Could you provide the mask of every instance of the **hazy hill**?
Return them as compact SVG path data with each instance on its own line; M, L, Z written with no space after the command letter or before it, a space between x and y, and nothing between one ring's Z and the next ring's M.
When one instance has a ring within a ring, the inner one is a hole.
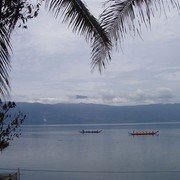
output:
M77 124L81 123L86 124L97 123L101 124L102 123L124 123L145 122L167 122L180 121L180 104L164 104L150 105L128 106L110 106L106 105L86 104L57 104L49 105L51 104L29 103L17 103L17 107L23 111L27 116L25 123L26 124Z

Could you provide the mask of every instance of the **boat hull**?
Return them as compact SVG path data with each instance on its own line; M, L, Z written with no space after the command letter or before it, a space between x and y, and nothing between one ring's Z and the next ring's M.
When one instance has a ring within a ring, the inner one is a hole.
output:
M92 133L99 133L103 131L101 130L80 130L82 131L78 131L83 134Z
M129 133L130 135L135 136L140 136L153 135L151 136L155 135L158 135L159 131L155 131L157 132L135 132Z

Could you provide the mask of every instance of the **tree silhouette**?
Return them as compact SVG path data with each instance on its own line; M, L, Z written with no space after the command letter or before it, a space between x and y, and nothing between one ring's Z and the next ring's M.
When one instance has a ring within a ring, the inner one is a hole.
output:
M10 101L6 103L0 103L0 150L2 150L8 146L10 141L14 139L15 137L18 138L21 134L20 127L26 117L23 113L19 111L18 113L13 115L11 111L17 106L16 105L14 102L10 102ZM10 113L11 112L11 115Z

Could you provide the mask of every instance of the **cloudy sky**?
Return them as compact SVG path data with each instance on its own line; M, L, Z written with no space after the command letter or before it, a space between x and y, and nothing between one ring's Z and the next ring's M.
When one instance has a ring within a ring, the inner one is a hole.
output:
M91 61L90 57L91 49L89 44L87 44L83 38L73 34L67 26L62 24L60 18L55 20L51 15L42 9L38 18L28 23L28 30L23 30L17 29L14 33L12 39L13 48L12 63L12 70L10 74L12 91L12 100L18 101L31 102L56 103L60 102L65 103L94 103L116 105L130 105L143 104L166 103L173 103L180 102L180 16L176 10L167 13L167 18L158 14L152 21L151 31L143 28L142 39L138 37L127 37L122 45L122 51L120 48L119 52L113 52L112 62L107 67L100 76L98 69L91 73ZM97 17L101 10L101 0L85 0L86 4L93 14Z

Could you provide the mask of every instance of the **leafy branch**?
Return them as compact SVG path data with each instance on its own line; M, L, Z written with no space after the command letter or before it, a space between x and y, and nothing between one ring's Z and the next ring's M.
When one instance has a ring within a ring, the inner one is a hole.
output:
M10 102L10 101L6 103L2 103L1 101L0 108L0 150L2 150L8 146L9 146L9 142L15 138L15 137L17 138L21 135L21 131L20 126L21 126L23 122L26 117L23 113L19 111L16 115L9 114L10 111L16 107L16 105L14 102Z

